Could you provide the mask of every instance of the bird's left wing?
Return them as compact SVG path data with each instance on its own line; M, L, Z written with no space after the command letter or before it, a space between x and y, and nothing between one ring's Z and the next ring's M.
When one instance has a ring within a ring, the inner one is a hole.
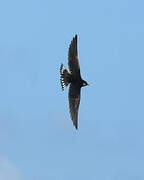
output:
M78 112L80 101L80 89L82 89L76 86L72 83L71 84L69 88L69 109L71 118L76 129L78 128Z
M69 47L68 56L68 63L69 69L72 75L75 76L80 76L80 67L78 57L77 42L77 36L76 34L74 38L73 38Z

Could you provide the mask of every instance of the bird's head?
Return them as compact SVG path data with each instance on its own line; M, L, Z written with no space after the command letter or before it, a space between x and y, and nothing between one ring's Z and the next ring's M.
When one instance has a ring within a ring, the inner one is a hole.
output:
M89 85L86 81L82 80L82 87L85 86Z

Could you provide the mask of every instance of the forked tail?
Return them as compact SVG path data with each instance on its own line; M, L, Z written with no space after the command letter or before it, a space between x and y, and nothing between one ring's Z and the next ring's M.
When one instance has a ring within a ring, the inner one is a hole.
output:
M68 71L67 71L63 65L64 64L61 64L60 69L60 81L62 89L63 90L66 88L69 83L69 79L70 75Z

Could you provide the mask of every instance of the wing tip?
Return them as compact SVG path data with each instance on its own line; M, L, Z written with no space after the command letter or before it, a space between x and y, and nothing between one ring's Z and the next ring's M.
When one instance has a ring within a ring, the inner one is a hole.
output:
M78 130L78 126L77 122L75 123L73 122L75 129Z
M78 35L76 34L73 39L77 42L77 39Z
M78 35L76 33L71 42L71 43L76 42L77 42L77 39Z

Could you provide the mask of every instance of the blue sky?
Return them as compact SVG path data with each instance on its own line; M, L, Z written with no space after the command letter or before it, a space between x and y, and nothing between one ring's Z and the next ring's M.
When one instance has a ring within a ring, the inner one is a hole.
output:
M144 2L139 0L125 0L117 1L113 0L91 1L68 1L64 0L58 1L44 1L24 0L26 1L6 0L0 2L0 82L1 86L0 91L0 180L66 180L81 179L85 180L89 179L94 180L140 180L144 179L144 140L144 66ZM69 44L75 34L78 34L78 50L82 77L91 85L82 89L79 113L79 129L76 131L71 121L69 116L67 95L68 88L62 93L59 80L59 67L62 62L67 68L67 54Z

